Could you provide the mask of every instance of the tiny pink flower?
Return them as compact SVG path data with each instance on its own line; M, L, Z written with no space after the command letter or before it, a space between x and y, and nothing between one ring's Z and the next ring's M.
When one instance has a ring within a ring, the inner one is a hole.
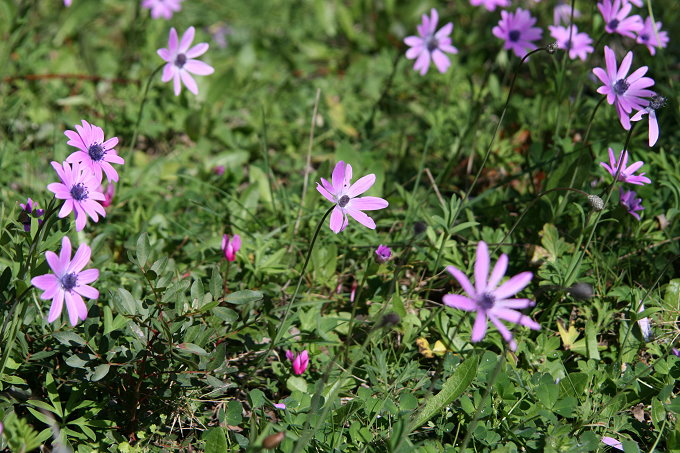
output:
M348 214L362 225L375 230L376 226L372 218L364 213L365 210L377 210L385 208L389 205L387 201L378 197L366 197L354 198L370 189L375 181L375 174L370 174L363 177L351 185L352 173L352 166L340 160L335 166L330 184L326 179L321 178L321 184L317 183L317 190L329 201L337 203L330 216L330 228L336 234L344 230L348 223Z
M241 241L240 236L236 233L230 240L230 236L224 233L221 247L224 253L226 259L231 262L235 261L236 257L236 253L240 250L241 246Z
M219 176L223 175L225 172L225 167L221 165L219 165L214 167L213 166L212 171L213 173Z
M666 100L663 96L654 95L647 106L633 115L629 120L636 122L642 120L643 115L648 115L648 142L650 147L654 146L659 137L659 129L656 114L656 110L663 107L665 104Z
M487 319L491 320L509 346L512 351L516 350L517 345L510 330L500 321L503 320L522 325L534 330L540 330L540 325L532 319L515 310L533 306L536 303L528 299L520 299L510 298L528 285L533 276L531 272L523 272L513 277L504 283L498 286L506 272L509 258L505 254L501 255L489 276L490 261L487 244L480 240L477 249L476 261L474 268L475 286L473 287L466 275L458 269L448 265L447 270L459 283L468 296L447 293L443 298L444 305L467 311L475 311L477 315L473 326L471 342L479 342L484 338L487 328Z
M419 36L408 36L403 41L410 47L406 53L407 59L416 59L414 66L414 70L418 71L422 75L426 74L432 60L440 73L445 73L450 65L450 60L444 53L458 53L457 49L451 45L451 40L450 35L453 29L453 25L450 21L437 32L438 14L434 7L429 18L425 13L422 17L422 23L417 28Z
M510 0L470 0L470 4L473 6L478 6L482 5L489 11L494 11L498 7L506 7L510 6Z
M99 202L105 200L105 195L98 191L99 183L88 169L83 168L81 163L75 163L71 166L66 162L61 165L55 161L51 163L62 182L49 184L47 188L54 193L56 198L66 200L57 216L63 218L73 211L76 223L76 231L82 231L87 221L87 215L95 222L99 220L98 214L105 218L105 210Z
M650 179L646 177L644 172L637 175L632 174L639 169L645 164L641 161L636 162L630 166L626 166L628 158L628 152L624 149L619 156L619 161L616 160L613 149L609 147L609 156L610 164L608 165L604 162L599 162L614 178L620 166L621 168L618 178L618 181L638 185L642 185L651 183Z
M354 302L356 296L356 292L358 287L358 282L355 280L354 280L351 286L350 291L350 299L349 297L350 302Z
M620 186L620 202L623 207L633 216L639 221L641 216L635 211L645 210L642 204L642 199L637 197L636 192L632 191L626 191Z
M606 32L611 33L617 33L634 39L636 34L642 30L643 26L642 18L638 15L628 16L632 8L630 4L621 0L603 0L596 5L604 18Z
M649 102L645 98L652 96L654 92L646 88L654 85L654 80L648 77L643 77L648 70L647 66L640 67L628 76L633 60L633 53L629 51L621 62L621 66L617 68L616 57L613 50L606 46L604 47L606 70L600 67L594 68L593 72L603 84L596 91L607 96L607 102L614 105L622 125L626 130L630 130L630 120L629 115L633 109L640 110Z
M101 203L104 208L108 207L112 204L113 198L115 194L115 184L110 182L107 186L106 190L103 192L105 196L105 200ZM100 190L101 192L101 187Z
M114 148L118 143L118 138L114 137L105 141L102 128L90 124L86 121L82 119L82 126L75 125L76 132L68 129L64 134L69 138L67 144L79 149L67 157L66 162L73 163L79 162L83 164L83 168L86 168L93 173L97 181L102 181L102 170L106 175L108 181L118 181L119 177L118 174L111 164L124 164L124 160L119 156Z
M506 11L501 11L501 19L498 24L491 30L497 38L505 40L504 49L512 49L515 54L522 59L529 51L536 49L534 41L540 40L543 32L540 28L532 26L536 23L536 18L532 17L529 11L519 8L514 13Z
M656 51L656 48L665 48L669 40L667 32L661 30L662 22L656 22L655 24L651 17L647 17L644 22L644 26L641 31L639 31L636 41L640 44L646 45L651 55L655 55Z
M309 361L308 352L307 350L303 350L300 354L295 354L291 351L287 349L286 354L287 359L292 362L293 374L300 375L304 373L308 366Z
M174 83L174 91L176 96L180 95L182 82L193 94L198 94L198 88L196 83L190 73L201 75L208 75L214 73L214 68L205 63L194 58L204 54L209 49L209 44L205 43L200 43L190 48L192 42L195 34L195 29L193 26L188 28L180 40L174 27L170 29L168 44L168 48L162 48L157 50L158 55L168 63L163 68L162 81L167 82L173 79Z
M94 282L99 276L99 271L95 269L82 270L90 260L91 248L85 244L81 244L71 261L71 244L68 237L64 237L62 241L62 248L59 256L49 250L45 254L46 259L53 273L34 277L31 281L32 285L44 291L40 298L44 300L53 299L48 316L48 322L53 322L60 316L65 300L71 325L75 326L79 320L85 320L87 316L87 308L82 298L97 299L100 293L88 284Z
M376 254L376 260L380 263L384 263L388 261L391 257L392 251L391 253L391 249L387 246L380 244L382 245L379 245L375 252Z
M650 321L648 317L639 318L637 322L640 329L644 340L649 341L652 337L653 334ZM642 313L645 309L644 305L641 301L639 306L638 313Z
M579 33L576 26L572 24L571 29L561 26L548 26L551 36L557 40L558 48L568 50L570 59L574 59L579 58L584 61L585 61L588 55L593 52L592 40L587 33Z
M571 5L566 3L557 5L554 9L553 15L554 25L559 25L562 23L568 25L571 23L572 15ZM574 9L573 14L574 19L581 17L581 13L578 9Z
M274 403L273 406L278 409L281 410L286 410L287 408L286 404L284 403Z
M181 10L181 4L183 0L143 0L141 5L143 8L150 9L152 19L157 19L161 17L167 20L171 19L173 14Z

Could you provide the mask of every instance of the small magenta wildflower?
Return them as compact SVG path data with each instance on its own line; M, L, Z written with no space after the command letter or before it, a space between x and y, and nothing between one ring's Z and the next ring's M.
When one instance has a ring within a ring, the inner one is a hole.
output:
M66 144L80 149L67 157L66 162L73 163L81 162L84 168L88 168L94 175L97 181L102 181L102 170L106 175L108 181L118 181L119 175L110 163L124 164L124 159L119 156L114 148L118 143L118 138L114 137L105 141L102 128L90 124L86 121L82 119L82 126L75 125L76 132L67 129L64 134L70 139Z
M195 59L197 57L203 55L209 48L209 43L200 43L190 48L192 42L195 34L195 29L193 26L188 28L179 41L177 32L173 26L169 33L168 47L157 50L158 55L168 63L163 68L162 81L167 82L173 79L174 83L174 91L176 96L180 95L182 82L193 94L198 94L198 88L194 79L189 73L200 75L208 75L214 73L214 68L206 63Z
M563 23L567 25L571 24L572 13L570 4L559 4L554 8L553 15L554 25L559 25ZM581 12L574 8L573 15L574 19L581 17Z
M274 403L273 406L278 409L281 410L286 410L287 408L286 404L284 403Z
M221 247L224 253L226 259L231 262L235 261L236 257L236 253L240 250L241 246L241 241L240 236L236 233L230 240L230 236L224 233Z
M532 17L529 11L518 8L515 13L505 11L501 11L501 19L498 24L492 31L497 38L505 40L504 49L512 49L517 56L521 58L525 56L530 51L536 49L536 45L532 42L541 39L543 31L540 28L532 26L536 23L536 18Z
M593 42L589 35L585 33L579 33L576 26L572 24L571 29L561 26L548 26L551 36L557 40L558 48L568 50L570 59L574 59L579 58L584 61L585 61L588 55L593 52L592 42Z
M112 204L113 198L115 195L115 184L110 182L107 186L106 190L104 191L103 191L100 186L100 191L104 193L105 198L101 203L104 208L108 207Z
M603 84L597 89L598 93L606 95L608 104L614 104L622 126L627 130L631 128L629 115L633 109L641 110L647 102L644 98L654 95L653 91L646 89L654 84L654 80L648 77L643 77L648 70L647 66L640 67L630 75L628 75L633 59L633 53L629 51L621 62L621 66L617 68L616 57L613 50L606 45L604 49L606 66L606 71L600 67L594 68L593 72Z
M376 254L376 260L380 263L384 263L388 261L391 257L392 251L391 253L391 249L387 246L380 244L382 245L379 245L375 252Z
M610 164L608 165L604 162L599 162L612 176L616 176L620 165L621 169L619 173L618 180L622 182L638 185L642 185L651 183L650 179L644 176L645 172L635 176L633 173L639 169L644 165L644 161L638 161L627 167L628 154L627 150L623 150L619 156L618 162L616 161L613 149L609 147L609 156Z
M641 120L644 115L648 115L648 142L650 147L654 146L658 139L659 135L659 129L656 115L656 111L665 105L666 100L663 96L654 95L647 106L633 115L629 120L636 122Z
M602 443L603 443L616 449L623 451L624 449L622 444L623 443L618 440L614 438L606 436L605 436L601 438Z
M75 163L71 166L65 161L62 166L56 162L51 163L62 182L49 184L47 188L54 193L56 198L66 200L57 216L63 218L73 211L76 223L76 231L82 231L87 221L87 215L95 222L99 220L98 214L105 218L105 210L99 202L105 200L105 195L98 191L99 182L96 181L93 173L84 170L80 163Z
M321 177L321 184L317 183L317 190L328 200L336 204L330 216L330 228L336 234L345 229L348 223L347 214L363 225L374 230L376 226L372 218L361 211L370 210L377 210L385 208L389 205L387 201L381 198L371 196L355 198L366 191L375 183L375 174L370 174L363 177L351 185L352 173L352 166L340 160L333 169L331 183Z
M451 40L450 35L453 29L453 25L450 21L437 32L438 14L434 7L429 18L425 13L422 17L422 23L417 28L419 36L408 36L403 41L410 47L406 53L407 59L416 59L414 66L414 70L419 71L421 75L425 75L429 68L431 60L433 61L439 72L445 73L450 65L450 60L444 53L449 53L453 54L458 53L457 49L451 45Z
M308 352L307 350L303 350L300 354L295 354L291 351L287 349L286 354L287 359L292 362L293 374L300 375L304 373L308 366L309 361Z
M486 242L480 241L477 248L476 262L474 268L475 286L473 287L466 275L461 271L451 265L446 268L459 283L468 296L453 294L446 294L443 298L444 303L448 306L466 311L473 311L477 312L472 332L471 342L479 342L485 337L487 326L487 317L496 326L504 339L508 343L511 350L516 350L517 345L510 330L500 321L503 320L522 325L535 330L540 330L540 325L532 319L515 310L534 306L534 302L528 299L518 299L510 298L528 285L533 276L531 272L523 272L513 277L504 283L498 286L507 269L508 257L504 253L500 256L489 277L489 270L490 260Z
M225 166L221 165L217 165L219 166L215 166L211 169L213 173L219 176L220 176L224 175L225 171Z
M630 4L621 0L603 0L596 5L604 18L606 32L611 33L617 33L634 39L636 34L642 30L643 26L642 18L638 15L628 16L632 8Z
M68 237L64 237L62 241L62 248L59 256L49 250L45 254L46 259L53 273L34 277L31 281L32 285L44 291L40 298L44 300L53 299L48 316L48 322L53 322L60 316L65 300L71 325L75 326L79 320L85 320L87 316L87 308L82 298L97 299L100 293L88 284L94 282L99 276L99 270L95 269L82 270L90 260L91 248L85 244L81 244L71 261L71 244Z
M143 8L150 9L152 19L163 18L167 20L171 19L174 13L181 11L181 4L183 0L143 0L141 5Z
M510 0L470 0L471 6L478 6L482 5L489 11L494 11L498 7L506 7L510 6Z
M620 186L620 202L629 213L633 216L639 221L641 216L635 211L645 210L642 204L642 199L637 197L636 192L632 191L626 191Z
M22 209L22 211L19 216L19 220L22 224L25 232L29 232L31 227L31 217L38 218L38 222L39 226L44 221L38 217L44 216L44 210L36 208L39 205L30 198L28 198L26 203L18 203Z
M639 31L636 41L640 44L646 45L651 55L655 55L656 51L656 48L665 48L669 40L667 32L661 30L662 22L656 22L655 24L651 17L647 17L644 22L644 25L641 31Z

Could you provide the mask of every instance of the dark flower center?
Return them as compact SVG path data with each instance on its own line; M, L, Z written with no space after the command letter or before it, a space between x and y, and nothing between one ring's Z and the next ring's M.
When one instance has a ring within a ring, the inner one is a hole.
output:
M73 186L70 191L72 198L77 201L81 201L87 198L88 196L88 191L84 184L82 183L78 183Z
M521 35L521 34L519 30L511 30L508 35L509 39L513 42L517 42L519 39Z
M70 291L75 287L77 286L77 274L75 273L70 273L68 274L67 274L62 277L60 282L64 290L69 291Z
M104 147L101 144L97 143L93 143L88 149L88 153L91 159L96 162L102 159L106 151Z
M181 54L178 54L175 61L175 65L180 68L181 68L186 64L187 60L187 58L185 54L183 53L179 53Z
M628 90L629 86L629 84L624 80L626 79L618 79L614 84L613 89L616 95L622 95Z
M642 34L639 36L644 42L645 40L645 42L649 40L649 35L647 34Z
M349 203L350 199L347 195L343 195L338 201L338 206L342 208L343 208Z
M428 38L426 42L426 46L428 51L431 52L438 48L439 43L438 42L437 38L433 36L432 36Z
M496 299L494 295L490 293L482 293L484 294L480 295L477 301L479 307L485 310L491 309L494 305Z
M613 19L607 24L610 29L611 29L615 31L619 24L619 20L617 19Z

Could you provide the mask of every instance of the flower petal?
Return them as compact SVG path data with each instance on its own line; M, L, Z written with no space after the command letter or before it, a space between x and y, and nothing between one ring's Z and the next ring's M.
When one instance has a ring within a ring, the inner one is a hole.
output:
M484 293L487 287L487 282L490 262L487 244L483 241L480 241L477 248L476 255L476 260L474 268L475 286L477 294L481 294Z
M498 288L493 292L497 300L505 299L517 293L526 287L532 279L533 275L531 272L523 272L513 277Z
M487 327L487 317L485 311L478 311L473 327L472 332L471 339L472 343L481 341L484 337L486 333Z
M444 304L450 307L460 309L466 311L474 311L478 308L475 302L469 298L461 295L451 294L447 294L443 296L443 300Z
M346 208L352 209L365 210L377 210L385 208L390 204L387 201L381 198L377 197L362 197L351 199Z
M456 279L463 289L470 297L475 298L477 293L467 277L464 273L453 266L447 266L446 270Z
M349 188L346 193L351 199L367 191L375 182L376 178L374 174L370 174L361 178L354 183Z

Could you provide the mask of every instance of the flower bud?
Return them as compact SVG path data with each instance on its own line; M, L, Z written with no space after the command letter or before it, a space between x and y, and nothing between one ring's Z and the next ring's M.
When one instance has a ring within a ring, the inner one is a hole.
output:
M587 198L590 203L592 208L596 211L600 211L604 209L604 202L599 196L590 194Z
M388 261L391 257L392 251L391 253L391 249L387 246L380 244L382 245L379 245L375 252L376 254L376 259L378 263L384 263Z
M285 432L278 432L268 436L263 440L262 447L266 449L273 449L279 446L285 437Z

